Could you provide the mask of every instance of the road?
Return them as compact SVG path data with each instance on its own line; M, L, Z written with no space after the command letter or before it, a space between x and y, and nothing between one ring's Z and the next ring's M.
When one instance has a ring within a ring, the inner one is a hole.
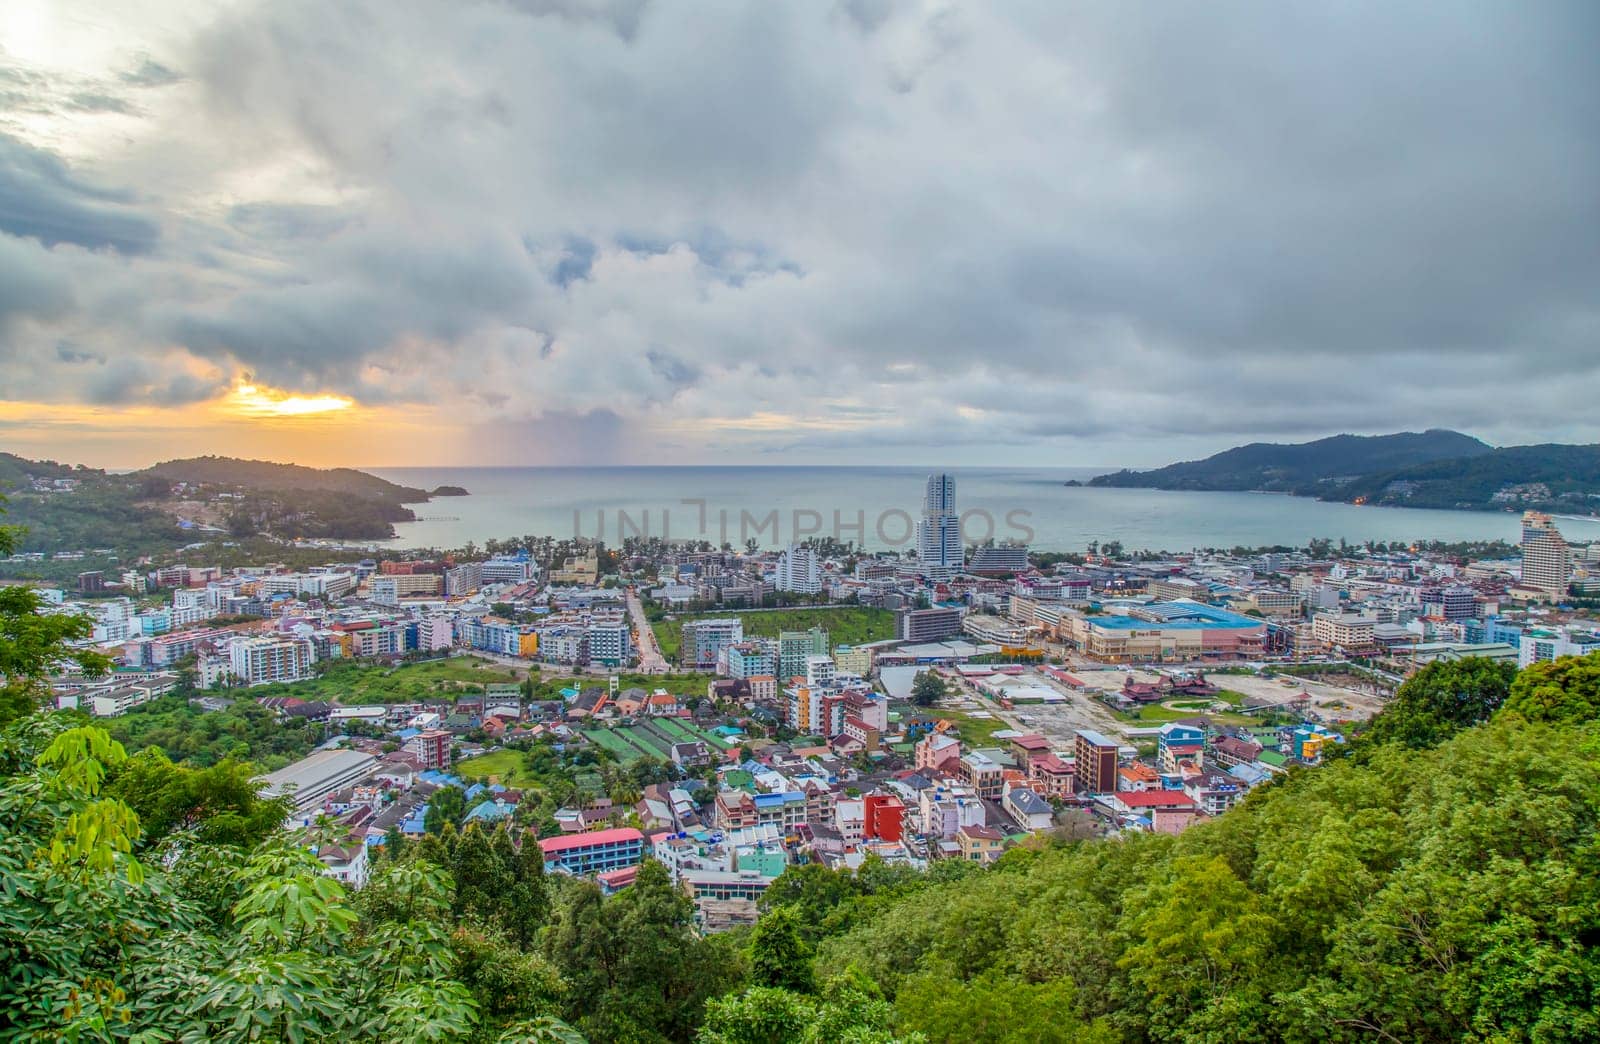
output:
M626 601L631 620L635 630L640 660L638 670L645 674L662 674L669 673L670 667L660 651L652 628L646 617L636 589L629 587L626 593Z

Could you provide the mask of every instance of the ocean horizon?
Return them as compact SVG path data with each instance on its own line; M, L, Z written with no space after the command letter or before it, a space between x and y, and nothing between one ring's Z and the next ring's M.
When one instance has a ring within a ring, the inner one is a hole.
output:
M397 548L448 547L523 536L598 537L614 545L630 534L743 545L752 538L762 547L779 547L806 536L830 536L876 550L910 547L926 478L937 469L954 475L965 540L1021 540L1041 551L1079 551L1093 541L1119 540L1126 548L1177 551L1206 547L1303 545L1315 538L1350 541L1499 540L1515 543L1520 533L1520 514L1360 506L1258 492L1188 492L1067 486L1117 469L1102 467L1010 467L1004 468L823 465L567 465L362 468L391 481L428 490L452 484L469 490L466 497L439 497L414 507L418 521L396 524L397 536L384 543ZM1572 540L1600 539L1600 520L1570 519L1561 523Z

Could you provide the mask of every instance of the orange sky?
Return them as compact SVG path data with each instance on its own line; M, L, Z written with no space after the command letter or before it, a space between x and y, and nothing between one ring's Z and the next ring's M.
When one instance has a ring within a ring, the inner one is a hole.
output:
M459 429L430 406L373 407L338 396L295 396L242 383L218 400L176 407L82 405L0 401L0 446L21 456L115 469L137 468L176 457L212 454L292 462L315 466L374 466L443 465L458 459Z

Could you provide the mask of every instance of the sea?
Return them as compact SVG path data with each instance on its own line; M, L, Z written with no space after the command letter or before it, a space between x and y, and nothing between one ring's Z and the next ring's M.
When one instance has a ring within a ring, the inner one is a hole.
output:
M427 489L456 484L470 491L465 497L438 497L414 507L418 521L398 524L389 546L400 548L452 548L527 535L598 538L614 546L635 535L743 546L780 547L809 536L830 537L876 550L911 548L929 469L912 467L768 466L472 467L363 469L394 482ZM1127 551L1303 545L1318 537L1338 541L1500 540L1518 542L1520 514L1358 506L1276 494L1237 492L1183 492L1074 486L1110 468L948 468L956 481L956 501L965 541L1022 541L1041 551L1081 551L1092 542L1119 541ZM1570 541L1600 540L1600 519L1563 518L1558 524Z

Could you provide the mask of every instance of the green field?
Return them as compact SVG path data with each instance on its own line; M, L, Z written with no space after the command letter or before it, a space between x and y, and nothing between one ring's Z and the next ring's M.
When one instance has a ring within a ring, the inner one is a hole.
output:
M522 677L513 670L487 660L469 656L402 664L394 668L352 661L335 661L319 677L297 682L260 686L250 690L251 697L292 696L311 701L336 701L346 704L407 702L479 690L488 683L518 683Z
M862 644L894 638L894 616L890 610L862 606L840 605L761 611L735 611L688 614L652 623L652 627L663 655L670 660L676 660L681 644L682 623L687 619L739 617L743 622L745 636L776 638L782 631L803 631L817 625L828 631L830 646Z
M515 788L539 784L538 779L524 770L522 752L514 750L499 750L457 763L454 770L464 779L480 779Z
M674 695L706 697L709 683L715 679L712 675L700 673L677 673L661 675L647 675L623 673L618 676L621 689L636 687L649 691L660 688ZM556 700L561 698L560 691L564 688L607 687L608 677L597 675L578 678L571 677L534 675L534 698L540 700Z
M1149 724L1157 724L1203 716L1216 725L1237 726L1249 725L1255 723L1255 719L1247 715L1234 712L1215 712L1207 710L1177 710L1155 704L1143 706L1133 713L1118 713L1118 717L1125 721Z
M934 718L952 721L964 746L968 748L990 746L994 745L992 739L995 732L1007 730L1010 726L998 718L977 718L960 711L931 708L910 708L915 711Z

